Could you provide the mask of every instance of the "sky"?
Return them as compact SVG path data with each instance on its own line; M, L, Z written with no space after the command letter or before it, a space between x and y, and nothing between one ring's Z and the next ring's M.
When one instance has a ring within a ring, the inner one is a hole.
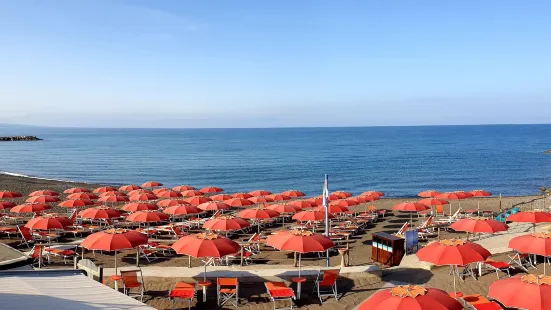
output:
M465 1L420 0L371 1L279 0L275 1L154 0L0 0L0 123L77 127L281 127L548 123L551 115L551 2L542 0L527 1L507 0Z

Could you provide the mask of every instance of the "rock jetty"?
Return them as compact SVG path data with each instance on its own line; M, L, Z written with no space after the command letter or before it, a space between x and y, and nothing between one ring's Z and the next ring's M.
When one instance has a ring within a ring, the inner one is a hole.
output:
M543 153L547 154L551 154L551 150L548 150Z
M43 140L35 136L9 136L7 137L0 137L0 142L5 141L32 141Z

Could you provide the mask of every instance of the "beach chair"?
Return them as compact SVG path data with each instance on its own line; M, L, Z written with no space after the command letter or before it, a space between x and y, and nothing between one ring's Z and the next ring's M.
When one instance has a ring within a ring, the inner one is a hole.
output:
M237 307L239 303L239 284L237 278L217 278L217 300L219 308L228 302L234 306Z
M187 235L188 234L184 232L178 227L174 226L170 226L171 232L173 233L175 238L178 239Z
M501 305L496 302L488 300L487 298L481 295L477 294L472 294L474 295L465 295L461 298L468 307L472 309L483 310L499 310L504 308ZM464 309L468 309L467 307Z
M11 234L13 234L17 235L18 233L18 231L16 227L9 226L7 227L0 227L0 233L2 234L6 234L8 238L11 238Z
M435 216L445 216L445 213L444 206L440 205L437 205L435 208Z
M401 237L403 237L408 229L409 225L409 223L407 222L405 223L404 223L402 227L395 233L393 235Z
M435 221L435 224L451 224L458 220L460 216L460 214L462 210L463 209L459 208L458 209L452 216L440 218Z
M139 297L143 303L144 288L144 284L141 269L137 270L120 271L121 279L123 283L123 293L131 297L135 298ZM132 293L131 290L136 289L139 291L136 293Z
M76 256L78 256L77 252L74 250L76 250L76 246L72 246L71 248L48 248L44 249L44 250L48 256L48 260L50 260L50 257L53 256L64 258L63 259L65 265L67 263L67 259L72 259Z
M19 233L20 233L22 237L22 241L20 242L19 246L25 244L28 248L32 248L31 247L30 245L35 243L35 240L33 235L30 229L22 225L21 226L17 226L17 229Z
M497 278L500 279L499 272L501 272L505 273L505 277L510 277L510 269L512 269L512 265L508 263L500 261L490 260L492 259L488 259L484 262L484 266L495 271L496 273Z
M315 282L315 290L321 303L323 303L322 297L327 296L332 296L338 301L337 281L340 271L339 269L329 269L331 270L326 270L322 273L319 273L317 278Z
M518 267L522 269L526 272L528 272L528 268L536 268L534 264L532 262L529 254L517 253L511 256L511 255L508 256L510 260L508 263L517 265Z
M196 283L177 282L174 289L169 292L169 297L168 297L171 302L171 309L174 309L175 302L179 299L188 301L188 309L191 309L191 304L193 300L196 296L197 287Z
M32 260L33 260L32 262L33 264L38 263L41 258L42 251L44 250L44 245L40 245L36 244L32 249L30 254L29 255Z
M296 299L294 291L283 282L265 282L265 286L268 294L273 303L274 310L294 310L294 305L293 300ZM284 301L289 302L289 306L277 307L277 303Z
M140 257L144 258L149 262L150 262L155 260L159 258L156 255L155 251L150 250L146 245L140 245L139 247Z

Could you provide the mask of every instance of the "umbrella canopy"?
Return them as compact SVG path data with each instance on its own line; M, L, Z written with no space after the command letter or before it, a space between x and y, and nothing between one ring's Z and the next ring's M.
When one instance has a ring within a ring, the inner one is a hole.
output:
M429 206L443 206L449 204L449 201L444 200L442 199L430 198L426 198L421 200L418 202Z
M222 201L230 199L234 198L233 197L233 196L226 194L216 194L218 195L213 195L208 198L210 198L214 201Z
M296 214L292 217L293 220L302 221L324 221L325 219L325 211L307 210L309 211L302 211ZM330 212L328 215L329 219L334 218L334 217Z
M177 253L191 256L197 258L213 257L218 258L228 255L237 253L240 249L239 244L227 238L211 233L202 233L198 234L190 235L181 238L172 245L172 247Z
M70 194L82 192L91 192L90 190L85 188L79 187L72 187L74 188L70 188L64 191L65 194Z
M249 192L249 195L254 196L262 196L271 195L272 193L272 192L265 190L257 190Z
M131 249L140 245L148 243L148 236L133 230L117 229L111 229L107 230L91 234L81 243L81 246L89 250L114 251L127 249Z
M6 191L0 191L0 199L5 199L18 198L23 196L21 193L13 191L9 191L5 190Z
M141 189L141 188L143 188L138 185L126 185L119 187L119 191L124 191L129 192L129 191Z
M364 200L364 202L374 202L381 199L380 198L380 197L376 195L361 195L356 198Z
M76 193L70 194L67 196L67 199L81 199L90 200L96 199L100 198L96 195L92 193L89 193L84 192L80 193Z
M39 191L34 191L29 194L29 196L59 196L59 193L55 191L51 190L37 190Z
M27 199L26 202L31 203L49 203L58 202L61 200L56 196L34 196Z
M163 184L159 182L155 181L150 181L143 183L141 186L143 187L150 188L163 186Z
M499 221L482 217L477 217L473 218L468 218L460 219L451 225L450 227L456 231L468 232L473 233L488 233L492 234L498 232L505 231L508 229L508 225Z
M463 196L463 200L464 199L475 197L474 196L472 193L463 191L460 191L455 193L459 194Z
M357 204L359 203L351 199L341 199L343 200L339 200L333 201L330 203L330 206L332 206L347 207L359 205Z
M185 204L183 205L188 205L190 204L181 199L166 199L157 202L157 206L162 207L167 207Z
M194 197L189 197L183 200L186 202L192 205L196 205L196 206L204 203L212 201L213 200L209 198L204 196L198 196Z
M106 187L100 187L93 190L94 191L92 192L97 194L112 191L116 191L117 189L113 187L109 186L104 186Z
M341 199L345 199L353 196L350 192L342 191L336 191L331 193L332 195L336 195L340 197Z
M281 231L269 236L266 241L266 244L279 250L296 252L302 254L316 252L324 252L330 248L334 247L333 241L324 235L319 234L315 234L309 231L290 230L292 231Z
M94 202L90 200L84 199L76 199L72 200L67 200L62 202L57 205L61 207L72 208L83 207L87 206L94 205Z
M438 265L466 265L471 263L485 261L491 254L490 252L481 246L475 243L457 239L449 239L447 240L435 241L419 250L416 254L421 261L429 262Z
M506 221L516 222L537 223L551 222L551 212L541 211L523 211L525 212L520 212L511 215L506 218Z
M154 194L153 191L146 189L136 189L138 190L133 190L127 193L128 196L131 196L145 194Z
M273 202L273 198L272 200L269 196L257 196L249 198L248 199L248 200L255 204L261 204L271 202Z
M175 205L167 208L163 210L164 213L175 216L179 216L193 214L201 213L202 211L197 207L189 205Z
M281 194L272 194L264 197L268 198L272 200L273 201L284 201L293 199L289 196L288 196Z
M0 210L8 209L13 208L16 206L15 203L7 201L0 201Z
M201 192L206 194L209 193L218 193L223 192L223 189L218 187L214 187L213 186L209 187L205 187L199 190L201 191Z
M160 222L169 220L169 216L166 214L161 212L155 211L138 211L129 215L126 219L129 221L134 222L145 223L156 222Z
M379 191L366 191L361 194L362 196L367 195L375 196L380 197L382 197L386 195L383 192Z
M281 213L296 213L301 211L303 210L299 207L289 204L274 204L276 205L271 205L267 206L267 209L273 210L278 212Z
M347 199L353 201L357 204L361 204L366 203L369 201L364 197L370 197L368 196L356 196L358 197L354 197Z
M166 188L156 188L158 189L153 189L152 192L153 194L158 195L163 192L165 191L169 191L172 189ZM177 193L181 195L179 192ZM171 197L166 197L169 198ZM180 195L179 197L181 197Z
M106 206L98 206L100 207L89 208L80 212L79 211L79 216L84 219L109 219L118 217L122 214L121 213L120 211Z
M436 196L435 198L439 199L452 200L459 200L464 199L466 198L464 194L459 192L445 192L447 193L442 193Z
M208 201L198 205L197 208L204 211L212 211L227 210L231 208L231 206L223 202L208 202Z
M205 194L198 190L185 190L187 191L182 191L181 194L185 197L189 197L202 196Z
M107 191L109 192L104 192L99 194L99 197L112 196L126 196L128 195L123 192L117 191Z
M551 309L551 277L543 275L537 275L529 274L527 275L519 275L509 278L499 280L490 285L489 289L488 296L499 301L500 303L509 308L516 308L532 310L544 310Z
M441 194L441 192L434 190L428 190L426 191L421 192L417 195L420 197L427 198L434 198Z
M393 206L392 210L396 211L409 212L417 212L424 211L430 209L428 206L422 203L418 202L404 202Z
M302 192L297 190L288 190L281 193L283 195L288 196L294 198L303 197L306 195Z
M155 200L159 198L154 194L150 193L143 193L145 194L134 195L130 196L130 200L133 201L140 201Z
M313 208L314 206L312 203L307 200L296 200L288 203L289 205L303 209L304 208Z
M41 212L46 210L51 209L51 206L47 204L39 203L25 203L27 204L18 205L14 207L10 210L10 212L17 213L34 213Z
M161 198L175 198L182 197L182 195L180 192L169 190L165 190L167 191L163 191L159 193L158 192L158 197Z
M328 196L328 200L331 201L338 200L342 198L338 195L334 194L329 194ZM318 205L322 205L323 197L324 196L320 195L314 198L316 198L316 204Z
M241 218L229 216L218 216L218 217L211 219L204 223L203 228L206 229L222 231L228 231L239 230L250 226L249 222Z
M237 216L246 219L268 219L276 217L277 217L281 214L279 212L261 207L257 207L259 208L254 208L246 209L237 213Z
M493 195L490 192L482 190L474 190L469 193L471 194L475 197L488 197Z
M509 248L515 249L521 253L534 254L541 255L546 257L551 255L551 233L535 233L531 234L519 236L512 238L509 242Z
M333 214L335 213L339 213L348 212L349 210L348 208L344 206L334 205L330 205L328 208L329 213ZM319 206L313 209L316 211L323 212L325 212L325 207L323 206Z
M378 291L360 305L358 310L431 310L435 309L446 310L459 310L463 309L463 305L444 291L436 288L424 288L419 286L403 285Z
M242 198L234 198L232 199L224 200L224 202L232 207L239 207L250 206L254 204L254 203L249 200Z
M157 210L160 208L156 205L151 203L143 202L134 202L130 203L127 203L120 209L129 212L134 212L150 210Z
M246 199L253 197L253 195L246 193L236 193L231 195L233 198Z
M108 202L112 203L123 202L128 202L129 200L130 199L126 196L104 196L102 197L101 197L96 201L101 202Z
M49 214L33 218L26 223L24 226L32 230L43 230L62 229L73 224L71 220L66 217L63 217L56 214Z
M178 186L177 186L171 189L173 189L173 190L181 192L189 190L195 190L196 188L192 186L188 185L180 185Z

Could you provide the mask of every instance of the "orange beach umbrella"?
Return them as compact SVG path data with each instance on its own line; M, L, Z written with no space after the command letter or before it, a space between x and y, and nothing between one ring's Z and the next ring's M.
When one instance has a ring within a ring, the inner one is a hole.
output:
M84 192L91 192L90 190L85 188L79 187L72 187L74 188L70 188L64 191L65 194L70 194Z
M150 181L143 183L141 186L143 187L150 188L163 186L163 184L159 182L155 181Z
M143 188L138 185L125 185L120 187L119 186L119 191L123 191L128 192L134 190L135 190Z
M143 202L132 202L124 205L121 209L122 210L129 212L134 212L150 210L157 210L160 208L156 205L151 203Z
M216 194L218 195L213 195L208 198L210 198L214 201L222 201L230 199L234 198L233 197L233 196L226 194Z
M207 194L214 193L218 193L223 192L223 189L218 187L210 186L212 187L205 187L199 190L203 193Z
M58 202L61 200L56 196L32 196L26 200L26 202L31 203L49 203Z
M519 275L497 281L490 285L488 296L497 300L506 307L513 308L533 310L544 310L551 309L551 276L528 274L526 275Z
M32 230L43 230L62 229L73 224L71 220L66 217L63 217L56 214L49 214L33 218L26 223L24 226Z
M122 214L121 213L120 211L106 206L99 206L97 207L89 208L79 212L79 216L84 219L109 219L118 217Z
M434 288L425 288L420 286L406 285L394 286L396 287L381 290L377 292L360 304L358 310L410 310L414 309L419 310L432 310L436 309L443 310L460 310L464 309L463 305L458 301L450 296L446 291Z
M271 195L272 193L272 192L265 190L257 190L249 192L250 195L255 196L262 196Z
M172 206L186 204L184 205L189 205L189 203L188 203L182 199L165 199L157 202L157 206L162 207L168 207Z
M424 198L434 198L441 194L441 192L434 190L428 190L419 193L418 196Z
M241 218L229 216L219 216L209 220L204 223L203 228L212 230L221 231L227 231L240 230L250 226L249 222Z
M252 197L254 196L248 193L237 193L230 195L235 198L243 199L247 199Z
M203 211L218 211L227 210L231 208L231 206L223 202L208 202L208 201L198 205L197 208Z
M281 193L283 195L288 196L294 198L303 197L306 195L302 192L297 190L288 190Z
M17 213L38 213L46 210L51 209L51 206L47 204L41 203L27 203L25 204L17 205L10 210L10 212Z
M7 199L18 198L23 196L21 193L13 191L0 191L0 199Z
M104 186L106 187L100 187L93 190L94 191L92 192L97 194L112 191L116 191L117 189L113 187L109 186Z
M241 198L234 198L232 199L224 200L224 202L232 207L239 207L250 206L254 204L254 203L247 199Z
M189 190L195 190L196 188L192 186L188 185L180 185L175 187L174 186L173 190L181 192Z
M8 209L12 208L16 206L15 203L8 201L0 201L0 210Z
M81 199L92 200L100 198L96 195L92 193L89 193L84 192L80 193L76 193L70 194L67 196L67 199Z
M55 191L51 190L39 190L37 191L33 191L33 192L28 195L30 196L59 196L59 193Z
M204 203L212 201L213 200L209 198L204 196L198 196L194 197L189 197L184 199L184 201L192 205L196 205L196 206Z
M87 206L94 205L94 202L90 200L84 199L76 199L72 200L67 200L62 202L57 205L61 207L72 208L84 207Z
M188 205L175 205L167 208L163 210L164 213L175 216L179 216L193 214L197 214L203 212L199 208L194 206Z

